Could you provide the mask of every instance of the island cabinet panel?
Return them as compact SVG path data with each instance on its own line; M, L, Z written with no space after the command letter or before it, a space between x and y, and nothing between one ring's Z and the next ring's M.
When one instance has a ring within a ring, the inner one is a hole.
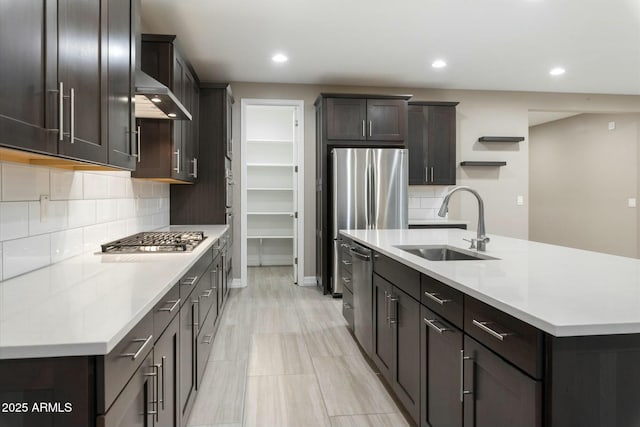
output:
M533 379L508 363L488 349L467 335L464 339L464 356L469 359L464 360L464 379L463 383L464 403L464 427L542 427L542 382Z
M391 380L391 372L393 365L393 328L390 322L390 299L393 288L391 284L374 273L373 278L373 346L372 359L384 377L390 382Z
M26 403L28 407L12 407L0 408L0 426L23 427L84 427L94 425L95 415L95 366L93 357L67 357L65 358L22 359L0 360L0 404L5 405ZM41 402L61 402L61 410L65 411L65 403L71 404L71 411L58 413L42 412L33 411L33 405Z
M546 413L545 426L554 427L627 427L640 425L640 388L640 334L622 335L571 337L548 337L549 368L545 380L545 399Z
M462 427L462 379L461 372L463 344L463 332L426 307L421 306L420 343L420 392L421 398L420 427Z

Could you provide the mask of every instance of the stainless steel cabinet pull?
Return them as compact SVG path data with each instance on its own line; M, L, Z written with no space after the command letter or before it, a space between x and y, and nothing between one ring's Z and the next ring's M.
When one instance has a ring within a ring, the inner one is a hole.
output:
M451 329L446 327L440 328L434 323L438 321L437 319L431 319L423 318L423 320L427 325L438 333L443 334L444 332L451 331Z
M139 357L145 347L152 341L153 337L153 335L149 335L147 338L133 339L132 342L143 342L143 343L138 349L135 353L123 353L119 356L124 357L131 357L133 361L134 360L138 357Z
M362 123L362 136L364 137L366 136L365 131L366 133L365 128L365 121L363 118Z
M346 284L351 283L351 279L350 279L346 277L342 277L343 282L348 283Z
M353 308L350 304L346 303L343 303L343 308L346 309L351 309Z
M176 157L176 167L172 168L178 173L176 174L180 174L180 149L178 149L173 153Z
M162 408L164 411L165 407L165 372L164 365L165 367L166 356L162 356L161 361L161 367L162 387L162 397L160 400L161 405L162 403Z
M174 304L169 308L165 308L167 307L161 308L157 311L165 311L170 313L171 312L176 308L178 307L181 301L180 297L179 299L172 301L166 301L166 304Z
M141 161L141 127L139 126L137 126L137 152L136 156L137 158L137 162L140 163Z
M387 291L384 292L385 298L385 316L387 324L389 323L389 296Z
M390 294L389 297L390 302L390 306L393 310L392 312L390 308L391 315L390 313L390 319L389 321L390 325L398 323L397 313L398 311L397 304L399 300L398 297L394 296Z
M204 340L203 338L203 343L207 344L211 344L213 336L213 334L208 334L210 335L205 335Z
M425 291L425 296L426 296L440 305L443 305L452 301L453 300L447 299L441 299L437 297L438 293L430 293Z
M431 167L430 170L430 182L434 183L434 167Z
M59 141L63 141L64 137L64 87L63 82L59 82L59 87L58 91L59 95L59 106L58 104L59 112Z
M425 181L428 182L429 182L429 168L427 167L425 167Z
M342 260L342 262L343 264L349 266L347 265L352 265L352 262L346 260Z
M74 88L71 88L70 91L70 143L74 145L75 135L75 92Z
M464 361L471 360L473 360L473 358L464 356L464 350L460 350L460 402L464 402L464 395L472 394L472 391L468 391L464 390Z
M369 136L372 136L372 122L370 119L369 124Z
M212 292L213 292L213 289L208 289L210 290L205 291L202 295L203 298L208 298L210 297Z
M492 323L490 322L482 321L478 321L474 319L473 318L472 323L472 324L476 326L485 332L497 339L501 341L503 341L505 336L512 335L508 333L501 333L494 330L487 326L488 325Z
M356 251L352 248L351 250L350 248L350 253L355 256L363 260L368 261L372 258L371 257L367 255L362 254Z
M192 162L193 164L193 171L190 175L194 177L194 179L196 179L198 174L198 162L197 158L193 158Z
M345 243L341 243L340 246L344 248L350 248L350 245L349 245Z
M190 286L194 285L197 281L198 280L198 276L192 276L194 277L189 277L184 279L180 282L182 286L183 285L187 285Z
M154 389L155 394L154 399L150 403L154 406L155 410L147 412L150 414L155 415L156 422L160 421L159 420L159 414L160 410L159 405L160 398L159 394L159 374L161 366L160 364L155 364L151 367L153 367L155 372L153 373L145 374L145 376L149 376L153 378L155 385ZM164 382L164 377L163 380Z

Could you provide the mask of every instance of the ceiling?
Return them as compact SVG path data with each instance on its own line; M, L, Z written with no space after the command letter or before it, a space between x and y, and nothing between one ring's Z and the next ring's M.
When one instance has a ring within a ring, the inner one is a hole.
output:
M143 27L146 32L176 34L184 50L202 81L235 81L466 89L631 94L640 95L640 0L268 0L142 0ZM283 64L272 63L271 57L278 52L286 54L290 60ZM437 59L444 59L448 64L444 69L433 69L430 64ZM550 76L548 70L558 66L566 68L563 76Z

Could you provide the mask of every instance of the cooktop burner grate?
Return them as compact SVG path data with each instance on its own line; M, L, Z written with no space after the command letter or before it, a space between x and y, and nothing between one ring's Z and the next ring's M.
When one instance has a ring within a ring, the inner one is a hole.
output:
M102 253L134 253L138 252L142 253L161 252L190 252L206 238L202 231L184 231L180 232L145 232L139 233L101 245Z

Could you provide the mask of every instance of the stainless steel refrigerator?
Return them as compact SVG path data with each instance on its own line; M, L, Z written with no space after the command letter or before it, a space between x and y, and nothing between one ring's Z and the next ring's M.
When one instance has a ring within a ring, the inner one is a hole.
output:
M331 231L333 240L331 279L333 294L342 294L342 283L339 279L338 255L339 245L339 229L408 229L408 153L407 149L369 148L336 148L331 151L332 181Z

